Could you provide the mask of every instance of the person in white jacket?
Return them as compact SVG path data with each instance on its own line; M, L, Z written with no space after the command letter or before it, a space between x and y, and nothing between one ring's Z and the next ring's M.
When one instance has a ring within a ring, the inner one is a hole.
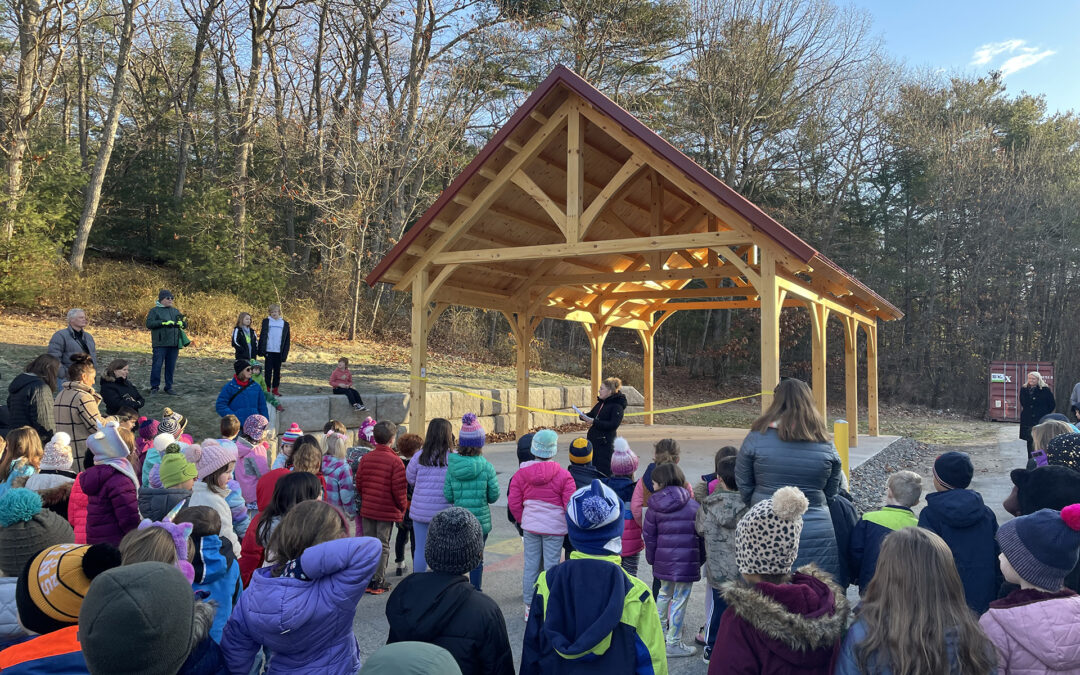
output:
M220 539L231 542L236 558L241 556L241 545L233 527L233 518L231 510L225 498L230 491L227 485L231 479L237 459L236 452L221 445L215 440L207 439L200 445L190 445L183 451L188 461L196 465L197 471L197 480L192 489L192 495L188 502L188 506L209 506L217 512L221 519Z

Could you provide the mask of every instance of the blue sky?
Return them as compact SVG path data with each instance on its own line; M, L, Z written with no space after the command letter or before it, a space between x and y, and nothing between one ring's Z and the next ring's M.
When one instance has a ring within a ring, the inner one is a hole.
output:
M868 11L873 20L872 31L883 39L886 51L913 67L924 67L949 73L982 74L995 69L1004 71L1008 93L1044 94L1050 111L1080 111L1080 0L1009 2L965 0L851 0L851 4Z

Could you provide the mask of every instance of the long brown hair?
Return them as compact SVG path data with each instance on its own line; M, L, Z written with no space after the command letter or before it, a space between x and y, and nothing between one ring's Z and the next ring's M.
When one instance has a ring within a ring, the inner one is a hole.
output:
M803 381L791 378L783 381L774 389L772 402L768 409L752 423L751 430L764 433L775 421L779 438L783 441L796 442L829 442L825 420L815 406L811 390Z
M275 561L272 570L272 576L281 576L286 562L299 558L309 547L348 536L348 526L343 513L326 503L318 500L309 500L297 504L286 513L272 533L267 551L267 558Z
M10 474L14 461L21 457L25 457L28 464L38 468L43 457L43 447L38 433L31 426L22 426L8 432L6 439L7 443L0 458L0 482L5 481Z
M659 465L666 463L678 463L680 456L680 447L678 443L675 439L667 438L657 442L654 447L654 464Z
M106 382L112 382L116 381L115 372L127 366L129 362L123 359L115 359L108 364L102 380Z
M1057 420L1047 420L1047 421L1037 425L1031 429L1031 433L1033 444L1035 450L1045 450L1052 439L1060 435L1075 433L1072 428L1068 423Z
M855 649L861 673L874 673L888 670L898 675L937 675L941 673L955 672L983 675L997 669L995 650L966 603L963 586L948 545L938 535L919 527L908 527L890 533L882 542L875 575L869 585L859 613L867 628L866 636ZM951 661L956 661L957 669L951 668Z
M448 453L453 443L453 430L450 421L441 417L430 420L425 437L419 462L422 466L446 466Z
M61 364L59 359L54 356L47 354L42 354L37 357L25 367L24 372L36 375L46 383L54 393L57 391L57 383Z

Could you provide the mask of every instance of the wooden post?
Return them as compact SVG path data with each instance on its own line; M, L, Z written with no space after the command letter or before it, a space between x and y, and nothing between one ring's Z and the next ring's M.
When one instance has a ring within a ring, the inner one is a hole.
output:
M773 399L772 392L779 383L779 318L780 314L779 293L776 277L776 263L774 254L769 249L762 249L760 268L760 283L756 289L760 298L760 318L761 322L760 343L761 390L763 394L761 398L761 404L763 413L771 404Z
M565 231L567 244L581 242L581 220L584 209L584 172L582 150L584 143L584 130L585 120L576 105L570 108L568 116L567 139L567 185L565 213Z
M411 337L410 402L409 408L408 425L410 432L421 434L425 433L426 418L427 364L427 342L429 317L428 304L425 299L428 281L428 270L425 269L415 276L411 283L412 302Z
M637 331L643 347L643 387L644 407L646 411L651 411L654 407L653 393L654 389L654 350L655 342L654 328ZM652 425L654 421L653 416L650 412L644 416L644 424Z
M586 332L589 338L591 350L591 361L590 368L592 391L593 397L595 397L599 389L602 378L602 370L603 364L602 351L604 343L611 327L601 324L585 324Z
M811 301L808 305L812 320L812 388L816 406L823 417L827 419L827 380L826 376L827 354L827 326L830 310L822 305Z
M851 317L843 317L845 341L845 374L846 414L848 423L849 447L858 447L858 393L857 370L857 351L858 321Z
M530 360L530 345L533 332L528 318L524 311L516 314L514 325L514 333L517 344L516 373L517 401L518 405L526 406L530 405L529 364ZM527 433L530 426L530 411L518 407L516 410L515 429L518 439Z
M879 436L878 380L877 326L870 324L862 324L867 336L867 393L868 415L868 430L870 436Z

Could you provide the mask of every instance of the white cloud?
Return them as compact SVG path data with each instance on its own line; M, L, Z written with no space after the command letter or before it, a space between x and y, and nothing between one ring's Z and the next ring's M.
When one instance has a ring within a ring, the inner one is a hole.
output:
M1002 54L1011 55L996 68L1004 77L1031 66L1046 58L1055 54L1055 50L1045 49L1029 46L1025 40L1013 39L992 43L986 43L975 50L972 57L971 66L984 66L989 64Z
M1057 53L1052 50L1045 50L1041 51L1033 50L1007 59L999 68L1003 76L1007 76L1018 71L1033 65L1046 58Z
M976 49L973 55L971 65L984 65L988 63L996 56L1006 52L1011 53L1021 48L1025 45L1025 40L1013 39L995 43L987 43Z

